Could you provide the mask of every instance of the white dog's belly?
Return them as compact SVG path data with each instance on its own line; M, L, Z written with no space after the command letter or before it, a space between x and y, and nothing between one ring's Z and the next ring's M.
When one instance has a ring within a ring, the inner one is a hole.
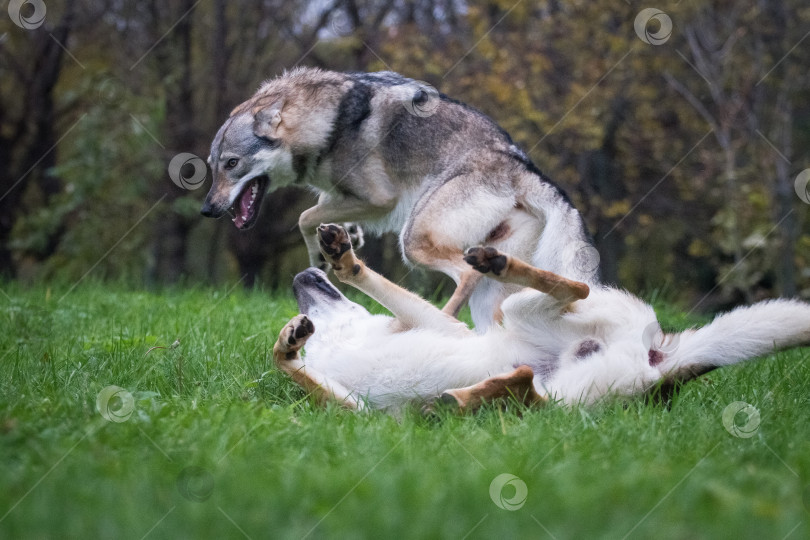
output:
M429 330L413 330L395 334L381 332L376 337L368 332L338 341L330 341L326 331L322 339L307 343L305 364L340 383L375 409L397 409L409 402L427 400L437 397L445 390L472 385L485 379L511 370L515 359L495 340L481 338L477 336L453 337Z

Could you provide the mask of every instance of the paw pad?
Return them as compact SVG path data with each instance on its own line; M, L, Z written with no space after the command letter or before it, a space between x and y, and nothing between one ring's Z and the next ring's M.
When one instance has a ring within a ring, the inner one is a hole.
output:
M348 251L351 250L352 246L347 233L342 227L332 224L321 224L317 230L321 251L324 254L335 260Z
M289 347L298 348L304 344L299 341L305 340L314 333L315 329L313 323L305 315L301 315L290 322L288 327L289 331L286 342Z
M294 335L296 339L300 339L314 333L314 325L308 318L304 317L300 322L299 320L299 324L294 330Z
M491 272L496 275L500 275L507 265L507 257L494 248L490 247L474 247L468 249L463 259L476 270L482 273L486 273Z

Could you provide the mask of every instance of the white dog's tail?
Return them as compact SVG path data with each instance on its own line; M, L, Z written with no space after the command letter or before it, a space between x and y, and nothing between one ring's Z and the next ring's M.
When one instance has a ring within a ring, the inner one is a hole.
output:
M774 300L759 303L748 307L742 307L717 317L708 326L695 330L690 330L670 336L664 351L664 357L659 367L670 381L688 380L719 367L734 364L784 348L810 344L810 304L791 300Z

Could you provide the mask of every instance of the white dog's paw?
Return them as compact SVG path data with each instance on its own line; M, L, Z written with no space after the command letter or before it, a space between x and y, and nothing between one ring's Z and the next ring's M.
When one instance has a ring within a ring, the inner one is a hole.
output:
M323 224L318 227L317 232L320 250L326 262L330 264L336 275L340 279L344 280L352 276L357 276L362 269L360 262L355 256L352 246L350 235L344 228L339 225L333 224Z
M295 355L305 344L309 337L313 335L315 330L314 325L306 315L300 314L295 317L280 331L277 345L280 352Z
M491 272L496 275L500 275L506 267L508 263L507 256L501 253L496 249L491 247L482 247L472 247L467 250L464 256L464 260L476 270L485 274Z

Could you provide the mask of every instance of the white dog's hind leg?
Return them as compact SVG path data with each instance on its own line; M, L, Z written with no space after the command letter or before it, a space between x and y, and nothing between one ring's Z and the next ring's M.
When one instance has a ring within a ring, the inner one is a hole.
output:
M304 345L306 341L314 332L314 324L304 315L297 315L281 330L273 349L274 360L279 368L286 373L300 386L313 395L322 403L333 400L350 409L361 410L365 407L363 402L355 397L344 386L307 366L300 357L300 350Z
M440 399L445 402L454 403L463 411L472 412L485 403L500 399L514 398L525 405L545 404L548 400L536 392L533 383L534 374L529 366L520 366L513 372L489 378L472 386L448 390L443 393Z

